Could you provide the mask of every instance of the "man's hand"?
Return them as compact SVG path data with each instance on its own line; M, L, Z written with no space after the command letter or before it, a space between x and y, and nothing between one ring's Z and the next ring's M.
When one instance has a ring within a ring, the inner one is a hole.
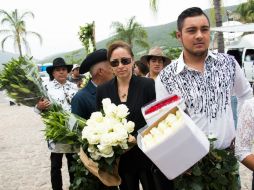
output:
M37 104L36 108L37 106L37 110L38 109L41 111L45 110L49 108L51 103L50 102L50 101L44 98L41 98Z

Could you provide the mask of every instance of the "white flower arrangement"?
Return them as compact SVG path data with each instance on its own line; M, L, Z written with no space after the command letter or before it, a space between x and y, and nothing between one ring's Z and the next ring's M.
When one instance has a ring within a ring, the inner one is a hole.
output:
M80 88L84 88L88 83L92 76L91 76L90 72L86 72L84 75L83 79L82 80L82 84L81 82Z
M146 150L153 147L157 144L158 144L171 135L175 134L176 130L177 130L182 126L183 126L184 121L182 116L180 112L178 111L177 110L175 114L171 113L169 113L165 119L160 122L159 123L158 125L154 127L145 135L143 137L141 140L142 143L144 148Z
M88 169L88 170L101 179L99 174L101 173L93 171L101 170L106 171L113 175L117 164L118 157L132 147L129 147L134 144L132 140L134 138L130 135L134 130L135 124L131 121L127 121L126 117L128 116L129 110L126 105L121 104L117 106L110 102L112 101L108 98L102 100L103 112L93 112L91 116L87 121L85 126L82 132L82 144L81 155L88 157L91 160L84 159L82 160L84 164ZM93 169L89 170L89 165L88 163L92 161L96 163L92 167ZM97 170L93 168L97 166Z

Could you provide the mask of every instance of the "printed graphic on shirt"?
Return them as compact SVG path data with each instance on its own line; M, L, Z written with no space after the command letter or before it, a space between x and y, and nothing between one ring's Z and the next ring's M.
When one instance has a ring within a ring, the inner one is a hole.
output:
M176 74L178 62L177 60L169 65L161 72L160 77L161 81L164 85L169 93L170 94L180 94L184 99L188 110L195 114L204 113L210 120L216 118L218 113L219 114L225 111L230 103L231 90L234 84L235 73L236 67L236 63L232 57L225 54L215 54L218 58L214 58L210 56L206 59L205 64L205 69L204 73L189 69L186 67L178 74Z
M54 80L45 85L45 88L51 98L59 104L62 105L63 109L66 111L71 111L71 101L74 95L76 94L77 90L75 84L68 81L63 85L62 85L55 80Z

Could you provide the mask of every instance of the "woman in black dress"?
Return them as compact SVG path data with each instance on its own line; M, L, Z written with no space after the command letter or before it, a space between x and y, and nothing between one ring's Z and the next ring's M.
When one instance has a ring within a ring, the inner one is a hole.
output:
M133 75L134 56L130 46L126 43L122 41L116 41L109 46L108 51L108 59L114 72L115 76L112 80L102 85L98 86L97 91L97 107L99 110L102 106L102 100L105 98L110 98L112 103L118 104L125 104L128 108L130 113L127 118L135 123L135 128L132 135L137 136L137 131L141 128L146 125L146 123L141 111L141 107L155 99L155 91L154 80L150 79L151 78L140 77ZM152 163L148 157L135 145L134 147L121 156L119 166L119 171L122 181L120 188L122 190L139 190L139 181L140 181L144 190L154 190L154 184L152 179L151 168Z

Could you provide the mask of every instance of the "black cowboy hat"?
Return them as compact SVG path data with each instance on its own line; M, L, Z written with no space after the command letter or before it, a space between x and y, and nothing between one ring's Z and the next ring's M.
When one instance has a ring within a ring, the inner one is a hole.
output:
M53 60L53 65L47 67L46 70L49 75L52 76L52 74L53 70L57 67L66 67L68 71L68 73L70 72L73 66L74 65L67 65L64 60L63 58L59 57Z
M81 64L79 72L81 74L88 72L92 66L98 63L103 61L107 61L107 50L105 49L101 49L97 50L87 55L87 56Z

